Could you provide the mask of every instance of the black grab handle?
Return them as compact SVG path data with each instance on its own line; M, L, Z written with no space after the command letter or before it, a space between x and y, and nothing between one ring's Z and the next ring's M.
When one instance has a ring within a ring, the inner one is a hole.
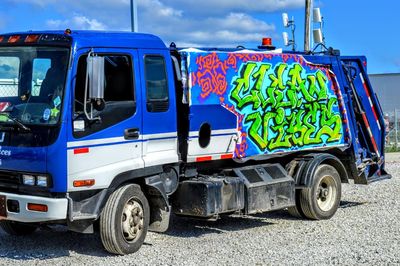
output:
M139 133L139 129L137 128L128 128L130 129L125 129L124 132L124 137L126 140L133 139L138 139L140 135Z

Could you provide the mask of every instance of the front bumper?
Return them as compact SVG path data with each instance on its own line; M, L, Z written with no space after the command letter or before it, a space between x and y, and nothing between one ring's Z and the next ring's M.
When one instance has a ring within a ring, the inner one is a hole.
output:
M8 220L29 223L54 221L59 220L65 220L67 216L68 202L66 198L61 198L59 199L42 197L23 195L19 195L15 194L0 192L0 196L6 196L6 201L11 200L18 201L19 205L19 212L13 212L9 210L6 203L6 208L7 216L5 219ZM41 204L48 206L48 211L44 212L32 211L27 208L28 203ZM0 220L5 218L0 216Z

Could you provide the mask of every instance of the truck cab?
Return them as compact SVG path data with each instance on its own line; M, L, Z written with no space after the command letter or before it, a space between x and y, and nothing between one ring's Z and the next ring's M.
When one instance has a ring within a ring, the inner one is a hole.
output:
M94 213L85 213L74 202L86 197L79 192L90 190L95 194L125 181L123 177L159 171L160 165L178 163L175 97L171 59L169 51L159 38L150 35L90 32L76 32L72 35L61 32L37 32L3 35L0 39L0 60L8 70L3 77L13 81L13 85L2 85L1 92L1 171L0 186L6 201L2 203L1 216L14 221L25 222L44 222L84 219ZM84 112L84 100L87 78L87 57L91 52L104 59L104 96L100 106L91 106L90 114L94 119L87 119Z

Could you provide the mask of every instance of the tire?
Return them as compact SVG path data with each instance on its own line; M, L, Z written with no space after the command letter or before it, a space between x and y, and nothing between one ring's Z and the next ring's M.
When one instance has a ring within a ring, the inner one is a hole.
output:
M304 214L302 210L301 211L300 198L300 194L301 190L297 190L296 188L295 195L295 206L291 207L288 208L288 213L292 216L296 218L307 218Z
M288 209L288 213L292 216L296 218L303 218L298 209L297 210L297 206L292 206L294 207L289 207Z
M7 234L16 236L20 236L29 235L35 232L36 231L38 227L35 225L24 223L6 220L2 220L4 221L0 221L0 226Z
M338 171L333 166L325 164L320 164L316 170L313 179L312 187L301 190L299 196L299 204L302 212L306 218L316 220L330 219L336 212L339 206L341 195L341 180Z
M100 218L100 235L104 248L110 253L122 255L130 254L136 252L142 245L146 236L149 224L150 216L150 210L148 202L146 198L141 190L139 185L132 184L121 187L112 193L102 211Z
M290 215L296 218L305 218L305 217L302 213L299 201L299 196L300 190L296 189L295 192L295 206L287 208L289 215ZM290 176L293 176L295 172L297 164L296 160L293 160L285 166L285 169Z

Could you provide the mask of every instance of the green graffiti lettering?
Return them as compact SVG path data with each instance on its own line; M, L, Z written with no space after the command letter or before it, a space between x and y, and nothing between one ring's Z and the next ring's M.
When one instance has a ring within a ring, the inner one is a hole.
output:
M267 147L267 139L266 130L264 130L265 126L266 126L260 113L256 112L248 115L245 120L245 123L250 123L249 132L248 130L249 136L249 138L255 143L257 143L258 147L263 150ZM263 117L266 118L266 116Z
M254 73L252 72L256 69L257 65L256 63L250 63L245 64L246 67L242 70L242 77L238 78L233 82L234 86L231 94L231 98L235 103L239 109L243 109L246 105L252 105L253 111L260 107L261 103L265 101L264 97L262 95L261 91L261 87L265 73L272 66L269 64L264 64ZM250 88L250 81L255 79L255 86L252 88ZM245 94L249 91L250 89L250 94Z
M274 73L272 73L268 76L271 82L267 89L267 93L268 99L265 103L264 108L269 104L270 104L272 108L276 108L278 103L281 102L284 96L282 91L286 88L285 87L283 80L283 74L287 66L286 64L280 64L280 65L276 67Z
M243 64L239 73L232 81L233 88L230 93L229 98L233 103L237 111L244 116L244 123L247 127L249 139L263 152L271 152L275 150L296 149L331 143L340 143L342 136L342 123L336 95L328 89L328 79L324 71L318 70L313 73L308 73L300 64L296 63L289 65L285 63L279 63L272 68L272 64L256 62L248 62Z

